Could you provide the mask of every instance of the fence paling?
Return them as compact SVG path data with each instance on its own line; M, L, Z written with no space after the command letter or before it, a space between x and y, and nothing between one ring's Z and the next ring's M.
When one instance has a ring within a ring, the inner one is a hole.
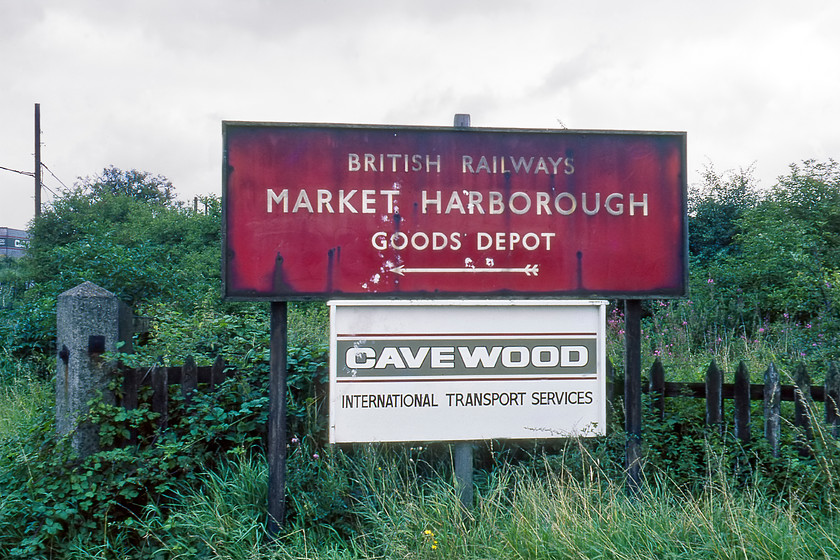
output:
M835 437L840 436L840 374L835 363L830 362L825 386L811 386L810 377L803 363L794 371L794 385L781 385L778 371L772 362L764 374L764 384L751 384L749 374L743 360L735 371L735 382L731 384L723 383L723 377L714 360L709 365L704 383L677 383L664 381L664 372L661 362L657 357L650 371L650 383L647 391L653 394L650 407L661 419L664 414L664 397L706 398L706 425L722 428L722 402L725 398L734 400L734 424L736 437L743 443L750 442L751 400L763 400L764 422L764 433L774 456L778 457L781 428L781 401L795 402L794 425L798 430L796 446L802 456L812 453L810 443L813 439L813 406L815 402L825 402L825 422Z
M803 364L799 364L795 371L794 377L795 385L795 401L794 424L799 430L797 437L796 446L800 455L805 456L810 455L810 447L807 442L813 440L813 433L811 423L812 394L809 374Z
M194 393L197 389L198 383L198 370L194 359L192 356L188 356L185 360L182 370L181 389L184 400L187 404L191 403Z
M716 363L713 359L706 373L705 389L706 391L706 424L710 426L717 426L718 430L722 430L723 423L722 419L723 413L723 402L722 385L723 375Z
M152 386L151 411L159 414L158 427L165 430L168 424L169 385L180 385L185 401L190 402L201 384L211 393L216 386L235 372L226 372L224 362L219 356L211 366L196 366L194 358L188 356L184 361L184 366L164 366L156 365L149 368L119 368L119 372L123 377L121 405L127 410L137 409L139 402L139 391L142 386ZM136 434L132 434L131 441L136 441Z
M663 388L665 384L665 375L661 360L656 359L652 367L650 373L650 378L651 390L654 394L652 400L652 408L656 411L657 415L660 420L664 419L665 414L664 399L665 396Z
M735 374L735 382L733 386L735 406L735 436L743 443L749 443L751 439L751 413L750 398L751 386L749 373L743 361L741 360Z
M836 437L840 436L840 414L838 414L838 402L840 402L840 372L833 361L831 362L828 373L826 377L825 396L824 400L826 409L825 414L825 420L827 425L831 426L832 435Z
M764 373L763 402L765 423L764 424L764 433L770 447L772 456L778 458L780 454L781 416L780 412L781 394L781 386L778 372L772 362Z

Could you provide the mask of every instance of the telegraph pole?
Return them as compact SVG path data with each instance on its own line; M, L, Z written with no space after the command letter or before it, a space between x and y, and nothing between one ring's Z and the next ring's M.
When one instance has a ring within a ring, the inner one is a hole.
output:
M34 112L35 118L34 128L35 136L35 168L34 172L35 184L35 212L34 214L36 218L40 216L41 208L41 161L40 120L40 104L35 102L35 108Z

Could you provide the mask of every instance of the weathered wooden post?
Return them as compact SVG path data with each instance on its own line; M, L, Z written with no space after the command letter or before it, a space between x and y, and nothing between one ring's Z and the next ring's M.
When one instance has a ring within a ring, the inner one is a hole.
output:
M651 394L651 408L657 413L657 417L661 420L664 419L665 377L664 370L660 358L657 357L654 362L651 368L650 373L649 389Z
M779 448L781 424L780 412L781 394L781 388L778 371L776 370L775 365L771 362L764 374L764 433L770 447L773 458L778 458L780 452Z
M804 364L799 362L794 373L795 390L794 417L794 424L798 431L796 438L796 446L800 456L809 456L811 453L810 443L813 438L813 431L811 423L811 413L812 401L810 377Z
M157 421L159 432L165 431L168 426L168 369L156 363L151 369L150 376L151 384L153 393L152 398L151 408L153 412L157 412L159 416Z
M466 509L472 508L474 501L474 480L473 476L474 466L474 446L473 442L459 442L454 445L454 468L455 480L461 504ZM469 114L455 114L453 125L456 128L469 128L471 125L471 118Z
M750 389L750 378L749 373L744 362L741 361L735 373L734 386L735 430L735 437L743 444L750 443L751 437L750 429L751 431Z
M627 490L630 495L637 495L641 490L642 450L641 377L641 300L625 300L625 403L625 427L626 435L625 462L628 476L627 483Z
M623 392L623 387L621 387L621 391L616 391L616 386L615 367L610 359L607 359L606 368L606 382L605 386L606 410L606 430L610 430L612 425L614 410L615 405L616 407L615 394Z
M830 362L828 371L825 382L825 421L834 437L840 437L840 414L838 414L840 399L840 373L835 362Z
M184 399L185 404L190 404L192 401L198 385L198 374L196 362L193 356L189 354L186 358L182 367L181 388L182 395Z
M716 427L719 432L722 428L722 384L723 378L722 373L716 364L715 360L712 360L707 371L705 380L706 386L706 424L710 427Z
M287 432L287 420L286 416L288 335L287 303L283 301L273 301L270 308L270 364L268 438L268 515L267 532L273 538L278 536L285 523L286 505L286 472L287 452L286 448Z
M99 450L98 430L96 426L85 421L89 401L102 393L106 402L113 402L113 395L106 390L112 368L101 356L106 352L116 351L120 335L121 318L130 317L130 310L112 293L90 282L84 283L59 295L57 305L57 345L58 353L56 383L56 436L70 436L73 448L82 458Z

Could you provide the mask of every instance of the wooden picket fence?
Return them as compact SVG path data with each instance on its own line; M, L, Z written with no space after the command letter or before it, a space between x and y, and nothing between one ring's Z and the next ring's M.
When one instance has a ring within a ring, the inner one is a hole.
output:
M156 365L140 368L119 367L119 373L123 376L121 405L127 410L137 409L139 402L140 387L150 386L152 390L150 409L159 414L158 421L159 428L166 429L168 425L169 385L179 385L185 402L190 402L197 390L213 391L216 386L236 372L228 371L222 358L218 356L212 366L197 366L192 356L186 356L183 366L166 366Z
M658 357L650 368L648 385L642 391L651 395L650 407L661 420L665 417L666 398L698 398L706 400L706 425L722 429L724 422L724 400L734 400L732 424L735 436L743 443L751 441L751 401L763 401L764 434L774 456L778 458L782 423L781 401L794 402L793 427L809 439L813 438L813 422L817 416L817 403L824 403L824 425L834 437L840 437L840 375L836 363L829 362L825 386L812 386L809 374L803 363L796 368L792 377L793 385L782 385L780 375L775 365L771 363L763 374L763 383L757 384L751 383L750 375L743 361L739 365L734 374L733 383L724 383L724 375L713 360L706 371L705 382L696 383L666 382L664 368ZM608 371L608 401L613 402L612 395L623 395L623 386L609 382L616 377L613 371ZM801 452L806 453L807 445L802 445Z
M741 362L735 372L733 383L724 383L724 375L713 360L706 371L705 383L665 382L665 369L657 357L649 372L649 384L641 390L651 395L650 407L660 419L665 418L666 398L697 398L706 400L706 426L722 428L724 424L724 400L734 400L732 424L736 438L745 443L751 441L752 401L763 401L763 432L774 455L778 457L782 423L781 401L794 402L794 427L811 438L816 407L814 403L823 403L825 425L834 436L840 438L840 373L835 362L829 363L825 386L812 386L806 368L801 364L794 372L792 385L782 385L777 367L771 363L763 374L763 383L752 384L745 364ZM187 356L182 366L155 366L139 368L119 368L123 377L121 405L128 410L137 409L141 387L150 386L152 390L150 409L159 414L158 425L162 430L168 426L169 387L178 384L185 401L189 402L197 390L213 391L217 385L237 372L228 369L220 356L211 366L197 366L193 357ZM617 380L612 364L607 365L607 401L612 404L616 402L614 396L624 395L623 381Z

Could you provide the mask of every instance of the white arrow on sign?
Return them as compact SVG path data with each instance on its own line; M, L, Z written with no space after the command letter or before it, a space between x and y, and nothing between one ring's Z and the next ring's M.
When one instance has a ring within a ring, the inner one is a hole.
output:
M389 269L390 272L403 276L406 274L419 273L432 273L430 274L442 273L523 273L527 276L538 276L539 268L539 264L530 264L524 267L514 268L410 268L403 265L396 266Z

